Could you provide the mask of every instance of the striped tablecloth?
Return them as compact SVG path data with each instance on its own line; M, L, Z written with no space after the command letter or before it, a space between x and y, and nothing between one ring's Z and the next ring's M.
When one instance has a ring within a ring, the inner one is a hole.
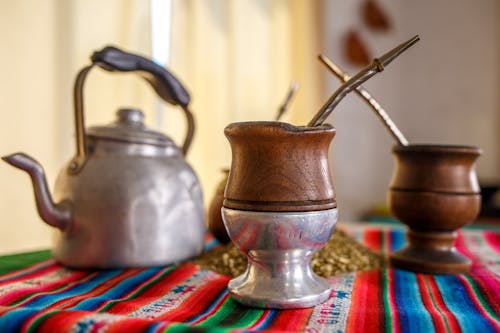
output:
M314 308L293 310L268 310L249 308L239 305L229 297L226 287L229 278L190 264L142 269L91 271L65 269L53 261L47 252L0 258L0 332L34 331L49 332L293 332L500 332L500 232L480 230L465 230L460 233L457 243L458 250L473 260L472 272L459 275L434 275L418 274L396 269L387 269L333 277L329 279L333 287L330 299L325 303ZM368 227L352 228L346 230L373 250L387 252L400 248L405 243L403 228Z

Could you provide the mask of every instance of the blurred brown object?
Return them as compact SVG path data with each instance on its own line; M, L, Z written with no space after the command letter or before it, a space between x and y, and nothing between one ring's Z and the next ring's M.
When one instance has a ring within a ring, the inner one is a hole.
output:
M224 196L224 192L227 181L229 174L229 169L222 169L223 175L221 180L218 185L214 195L212 199L208 210L207 219L208 228L210 231L219 242L223 244L226 244L230 242L230 240L226 230L222 219L221 210L223 204Z
M354 65L361 66L366 66L370 64L372 57L365 44L357 32L353 30L349 30L346 34L344 41L344 50L345 56L350 63Z
M362 15L363 21L370 29L375 31L386 32L390 30L392 26L388 16L380 6L375 0L366 0L362 6Z

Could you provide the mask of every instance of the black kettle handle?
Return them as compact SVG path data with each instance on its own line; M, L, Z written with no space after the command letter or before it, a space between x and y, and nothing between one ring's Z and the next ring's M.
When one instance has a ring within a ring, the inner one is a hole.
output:
M179 105L186 108L190 102L190 98L189 94L177 78L164 68L151 60L139 55L129 53L112 46L107 46L101 50L94 52L91 58L92 63L108 71L114 72L115 71L124 72L139 71L141 76L150 83L153 88L160 97L167 102L173 105Z
M189 108L190 98L189 94L177 78L164 68L151 60L141 56L123 51L113 46L107 46L101 50L94 52L91 58L92 64L84 68L78 73L74 86L74 105L75 111L76 143L77 152L70 165L70 172L75 173L79 171L85 162L87 153L86 149L83 98L83 86L87 75L92 67L97 66L111 72L136 72L148 82L159 96L166 102L173 105L179 105L184 111L187 121L187 131L182 148L183 155L185 156L191 144L195 128L194 118Z

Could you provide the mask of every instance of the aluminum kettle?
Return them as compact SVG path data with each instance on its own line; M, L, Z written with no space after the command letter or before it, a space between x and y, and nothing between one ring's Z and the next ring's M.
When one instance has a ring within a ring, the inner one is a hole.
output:
M78 268L112 268L163 265L181 261L198 254L202 251L205 233L204 212L201 188L197 176L183 157L189 148L194 131L194 120L189 108L190 96L178 80L169 72L149 59L108 46L92 55L91 64L80 71L75 81L74 93L76 139L76 156L59 172L52 197L49 191L43 169L38 162L25 154L19 153L1 157L8 163L27 172L31 176L39 215L48 224L58 229L52 253L55 259L65 265ZM118 111L116 121L109 125L84 128L83 87L88 72L95 66L111 72L136 72L147 80L164 101L182 108L187 118L187 134L181 151L171 139L161 133L148 129L144 126L142 112L135 109L122 109Z

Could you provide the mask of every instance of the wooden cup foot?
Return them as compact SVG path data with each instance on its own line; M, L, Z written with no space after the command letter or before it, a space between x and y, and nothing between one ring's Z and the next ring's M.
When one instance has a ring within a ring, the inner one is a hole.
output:
M390 259L391 265L395 267L423 273L440 274L458 274L470 271L471 261L456 251L454 244L456 237L456 232L420 232L409 230L407 234L409 244L402 249L391 254Z

